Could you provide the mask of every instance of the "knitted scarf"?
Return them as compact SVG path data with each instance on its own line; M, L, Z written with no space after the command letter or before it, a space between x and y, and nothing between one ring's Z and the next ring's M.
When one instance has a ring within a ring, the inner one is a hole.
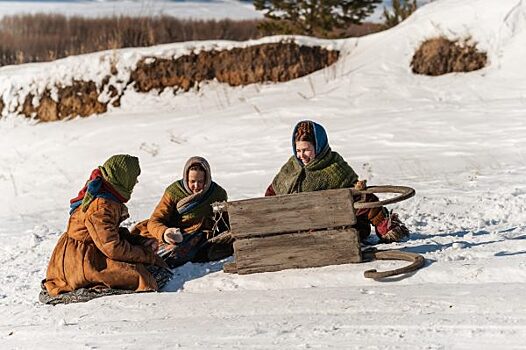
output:
M104 198L113 200L122 203L126 203L130 198L140 172L138 158L127 155L116 155L109 158L103 165L92 171L90 177L83 188L81 189L76 197L70 200L70 214L72 214L76 208L81 207L82 211L86 212L92 202L96 198Z
M354 171L340 155L330 149L326 133L322 126L309 120L312 125L314 130L316 155L315 159L305 165L295 156L295 143L294 138L299 122L294 129L292 138L293 150L293 155L280 170L273 180L272 186L276 194L289 194L294 193L353 187L358 179L357 175Z
M185 216L185 219L209 217L213 215L211 204L218 201L227 201L226 191L217 184L211 180L211 172L209 163L203 157L191 157L186 163L183 172L183 178L171 184L165 191L172 199L176 204L176 209L180 216ZM188 182L188 173L190 166L199 164L205 171L205 184L202 191L195 194L189 189Z
M184 211L186 206L191 205L195 206L197 202L201 202L201 199L206 196L212 184L211 175L211 169L209 164L207 160L201 157L195 156L187 160L183 170L183 175L182 184L187 195L186 197L180 199L177 203L177 208L178 212ZM205 172L205 182L203 190L198 193L194 194L190 189L188 184L189 168L195 165L199 165Z

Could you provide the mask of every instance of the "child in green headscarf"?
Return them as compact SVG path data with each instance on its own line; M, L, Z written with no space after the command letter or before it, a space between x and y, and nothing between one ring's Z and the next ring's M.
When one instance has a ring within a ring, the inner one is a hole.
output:
M106 290L115 295L118 290L131 291L155 291L159 289L158 282L146 267L152 265L167 266L154 252L157 248L156 242L137 236L132 236L126 228L120 227L120 223L128 217L128 211L125 204L130 198L140 172L139 159L129 155L113 155L101 166L94 170L86 184L76 197L70 201L70 216L67 230L59 239L51 257L43 285L45 289L41 294L41 301L49 303L84 301L91 297L104 295ZM62 298L58 296L64 294Z

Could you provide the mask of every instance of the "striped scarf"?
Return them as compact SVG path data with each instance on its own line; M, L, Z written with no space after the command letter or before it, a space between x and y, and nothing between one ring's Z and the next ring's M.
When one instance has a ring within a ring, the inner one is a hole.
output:
M116 191L111 184L104 179L101 170L98 168L93 170L85 186L79 191L78 196L70 200L70 215L80 206L82 205L82 209L85 213L91 203L95 198L104 198L123 203L128 201Z
M70 215L80 206L85 213L95 198L107 198L122 203L126 203L130 198L134 187L141 172L138 158L127 154L120 154L112 156L96 169L92 171L91 175L86 184L80 191L77 197L70 200Z

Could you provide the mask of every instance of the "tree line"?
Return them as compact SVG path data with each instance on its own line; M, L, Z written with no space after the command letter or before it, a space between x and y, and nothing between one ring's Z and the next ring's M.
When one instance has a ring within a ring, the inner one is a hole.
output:
M378 0L254 0L254 7L265 15L263 20L185 20L168 16L148 17L133 17L119 16L104 18L71 17L44 14L5 16L0 21L0 66L33 62L43 62L65 57L104 50L131 47L142 47L168 43L199 40L227 40L244 41L270 35L293 34L314 36L324 38L339 38L361 36L376 32L397 24L411 14L416 8L416 0L393 0L392 10L384 9L384 23L363 22L382 1Z

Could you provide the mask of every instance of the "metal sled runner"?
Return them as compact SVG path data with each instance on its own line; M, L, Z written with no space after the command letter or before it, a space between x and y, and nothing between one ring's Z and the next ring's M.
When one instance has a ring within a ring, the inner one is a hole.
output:
M415 195L413 188L400 186L374 186L363 190L349 189L338 189L216 203L213 206L216 213L228 213L230 224L230 231L213 239L219 240L226 235L231 235L234 240L234 253L235 261L224 265L224 272L243 274L276 271L293 268L302 268L364 262L374 260L400 260L411 261L410 265L398 269L381 272L369 270L364 273L365 277L376 279L412 272L422 267L425 262L421 255L395 250L382 251L371 249L362 251L358 231L352 226L356 224L356 210L363 208L372 208L402 201ZM396 193L395 197L375 202L354 201L370 193Z

